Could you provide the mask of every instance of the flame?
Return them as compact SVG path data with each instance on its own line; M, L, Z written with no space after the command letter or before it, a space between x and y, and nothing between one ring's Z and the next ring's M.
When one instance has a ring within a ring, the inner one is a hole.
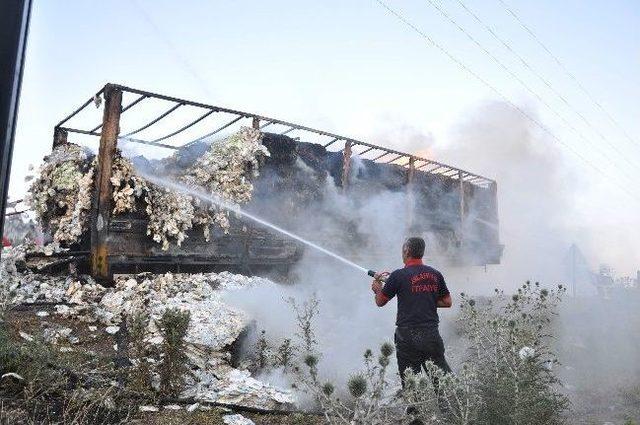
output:
M433 149L429 147L424 148L413 151L412 155L419 157L421 157L427 159L435 160L435 154Z

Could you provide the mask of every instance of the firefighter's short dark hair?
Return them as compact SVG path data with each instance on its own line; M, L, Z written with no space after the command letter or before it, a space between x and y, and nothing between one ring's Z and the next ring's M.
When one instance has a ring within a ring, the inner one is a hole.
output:
M422 258L424 254L426 244L423 238L419 237L409 237L405 242L404 246L407 251L408 256L411 258Z

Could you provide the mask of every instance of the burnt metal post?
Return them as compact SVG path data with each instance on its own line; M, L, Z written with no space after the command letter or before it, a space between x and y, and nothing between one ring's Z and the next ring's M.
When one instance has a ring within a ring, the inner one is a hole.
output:
M0 237L3 233L5 206L8 194L9 181L20 92L31 8L31 0L2 0L0 4Z
M59 146L67 143L68 136L68 132L62 128L56 127L54 130L53 144L53 148L55 148Z
M459 233L459 240L463 249L465 245L465 233L464 229L465 211L465 204L464 187L463 172L458 170L459 194L459 230L458 235Z
M497 183L494 181L489 184L488 188L490 192L492 201L493 203L491 211L492 211L492 220L494 225L498 228L499 220L498 210L497 187ZM499 240L499 235L497 235L497 236Z
M494 180L488 186L491 196L492 204L490 221L494 224L494 228L490 230L492 231L492 236L491 240L498 246L500 241L499 226L498 203L497 194L497 184Z
M411 156L409 160L408 166L409 166L407 173L407 195L408 199L407 206L407 219L408 227L409 231L412 231L414 218L415 199L414 190L415 164L415 157Z
M351 160L352 152L351 145L351 141L346 141L345 146L343 152L343 159L342 176L341 183L343 191L347 191L346 190L349 184L349 180Z
M113 158L115 154L119 132L119 124L122 105L122 91L118 88L109 84L105 87L104 94L105 101L101 136L96 169L96 186L97 194L91 232L91 263L93 276L102 279L110 279L109 254L108 238L112 204L112 189L111 180Z

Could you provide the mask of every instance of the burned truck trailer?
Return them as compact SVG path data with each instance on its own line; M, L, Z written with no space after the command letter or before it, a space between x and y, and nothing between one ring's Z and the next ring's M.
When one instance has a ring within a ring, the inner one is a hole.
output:
M372 200L396 203L397 219L406 224L405 233L426 235L435 251L448 262L461 265L499 264L502 249L499 241L496 182L485 177L428 159L335 134L264 116L166 96L113 84L108 84L56 125L54 131L54 148L70 142L97 146L94 186L88 229L68 253L75 256L86 254L86 265L95 277L110 279L113 273L224 270L254 272L258 269L286 269L300 260L304 247L298 243L232 214L228 233L216 228L208 240L195 228L190 230L181 245L164 250L147 235L148 218L140 212L113 214L112 166L119 149L126 150L132 162L142 169L153 166L158 160L132 152L134 145L171 152L178 161L189 163L205 152L211 140L223 137L246 125L262 132L262 143L271 154L261 163L259 176L253 181L253 197L243 208L288 229L310 228L309 221L318 223L312 235L315 242L341 250L345 240L366 244L374 255L379 248L350 212ZM337 198L350 201L347 209L330 208ZM322 227L323 220L331 220L331 231ZM95 115L102 108L102 120ZM327 199L327 187L333 198Z

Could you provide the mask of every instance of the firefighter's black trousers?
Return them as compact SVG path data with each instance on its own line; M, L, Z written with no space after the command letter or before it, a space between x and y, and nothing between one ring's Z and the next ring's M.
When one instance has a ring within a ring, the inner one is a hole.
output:
M438 331L437 327L397 327L394 335L398 367L402 382L404 388L404 374L407 368L411 368L415 374L419 374L426 361L431 361L446 373L452 372L445 358L445 351L442 339Z

